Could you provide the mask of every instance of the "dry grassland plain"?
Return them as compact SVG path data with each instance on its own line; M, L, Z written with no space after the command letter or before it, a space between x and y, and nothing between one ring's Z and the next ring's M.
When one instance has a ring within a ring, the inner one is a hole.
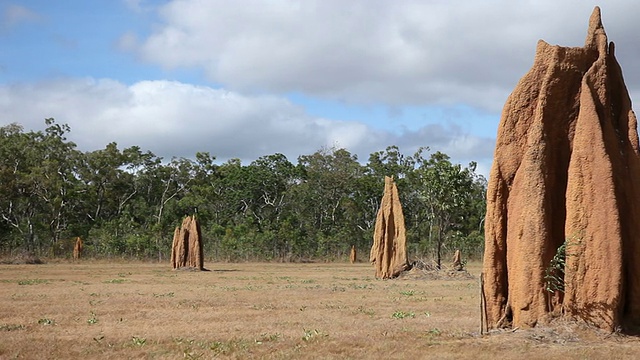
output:
M84 260L77 262L60 262L41 265L0 265L0 359L200 359L223 358L252 359L491 359L618 359L640 357L640 340L635 337L600 333L587 327L566 324L532 330L501 331L481 336L479 330L478 262L468 266L475 279L453 280L431 280L409 277L383 281L374 279L374 269L369 264L321 263L296 264L248 263L205 263L208 272L172 271L169 264L123 263Z

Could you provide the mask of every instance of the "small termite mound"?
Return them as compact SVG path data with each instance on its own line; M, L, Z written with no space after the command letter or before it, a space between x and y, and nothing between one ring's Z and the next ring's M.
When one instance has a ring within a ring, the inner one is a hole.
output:
M73 250L73 259L76 260L80 259L81 255L82 257L83 247L83 242L81 238L77 236Z
M352 245L350 252L350 263L353 264L357 261L357 257L355 245Z
M461 253L459 249L455 251L452 261L452 269L456 271L462 271L464 267L464 265L462 262L461 257Z

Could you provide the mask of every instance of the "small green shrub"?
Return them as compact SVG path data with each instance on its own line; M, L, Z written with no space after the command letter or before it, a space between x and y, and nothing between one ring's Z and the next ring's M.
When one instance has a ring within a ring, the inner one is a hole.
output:
M562 292L565 290L564 283L564 279L567 254L567 248L571 246L573 242L566 240L557 250L549 265L545 270L545 287L546 291L553 293L557 291Z

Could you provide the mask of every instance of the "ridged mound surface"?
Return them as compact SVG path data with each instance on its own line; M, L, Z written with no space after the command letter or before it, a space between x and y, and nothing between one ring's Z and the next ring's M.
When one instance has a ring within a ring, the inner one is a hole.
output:
M640 160L636 119L620 68L614 54L614 43L609 44L601 20L600 9L596 7L591 17L585 47L560 47L539 40L533 67L520 81L506 102L499 126L494 159L488 185L485 230L484 285L485 305L488 327L493 328L509 323L515 327L531 327L563 313L606 330L615 330L618 326L638 324L640 319L640 252ZM548 292L545 274L558 248L567 241L564 291Z

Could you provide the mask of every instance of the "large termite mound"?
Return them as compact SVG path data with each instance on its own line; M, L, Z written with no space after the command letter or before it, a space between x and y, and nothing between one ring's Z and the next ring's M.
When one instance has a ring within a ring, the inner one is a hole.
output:
M195 216L184 218L181 227L176 227L174 234L171 257L171 261L173 269L186 268L192 268L200 270L204 270L203 259L203 248L201 232L199 222Z
M396 277L401 273L410 268L407 256L406 247L406 234L404 218L397 188L397 187L392 177L385 177L385 185L384 192L379 210L376 218L373 243L370 255L370 262L376 267L376 278L383 279L387 279Z
M600 9L596 7L591 17L584 48L553 46L539 40L533 67L520 81L506 102L499 126L494 159L488 186L485 234L484 281L485 312L488 328L494 328L509 324L514 327L531 327L563 314L607 330L640 323L640 181L640 164L637 123L619 65L615 57L613 43L609 44L601 22ZM561 264L563 259L567 262L563 271L549 272L551 263ZM560 282L550 286L551 277ZM563 258L559 248L567 250Z

